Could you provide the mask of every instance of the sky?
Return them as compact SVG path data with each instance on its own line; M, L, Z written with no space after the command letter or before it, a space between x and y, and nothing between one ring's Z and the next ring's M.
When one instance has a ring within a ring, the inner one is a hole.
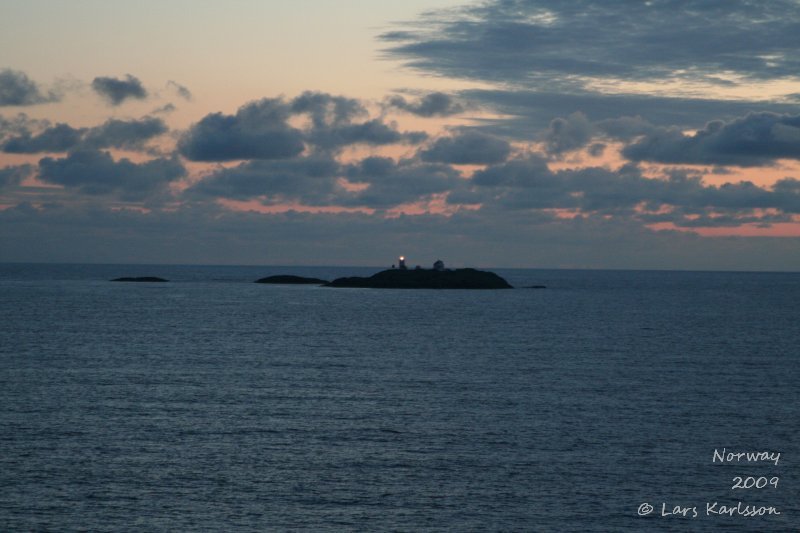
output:
M411 0L175 1L163 2L0 0L0 261L33 262L315 265L389 265L405 254L410 264L492 267L796 271L800 264L800 1L701 1Z

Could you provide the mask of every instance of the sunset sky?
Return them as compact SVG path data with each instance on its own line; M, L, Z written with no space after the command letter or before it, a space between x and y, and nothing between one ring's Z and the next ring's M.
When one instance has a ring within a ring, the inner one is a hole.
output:
M425 266L439 257L452 266L762 270L800 271L800 1L612 1L498 0L475 2L448 0L138 1L0 1L0 261L388 266L401 254Z

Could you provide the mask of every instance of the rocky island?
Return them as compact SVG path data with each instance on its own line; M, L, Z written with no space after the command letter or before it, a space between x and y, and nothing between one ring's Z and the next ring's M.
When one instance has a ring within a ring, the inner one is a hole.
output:
M292 275L275 275L256 280L255 283L274 284L310 284L323 285L328 283L328 281L316 278L304 277Z
M451 270L443 268L441 261L437 261L433 269L405 269L404 258L401 257L400 268L394 268L380 272L369 277L345 277L336 279L324 286L331 287L376 288L422 289L508 289L513 288L506 280L492 272L484 271L468 268Z

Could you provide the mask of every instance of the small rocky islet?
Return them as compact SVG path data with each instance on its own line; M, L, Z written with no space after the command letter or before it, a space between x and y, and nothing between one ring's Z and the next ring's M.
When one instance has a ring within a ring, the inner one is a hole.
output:
M509 289L513 288L507 281L495 273L468 268L451 270L435 270L421 269L409 270L397 269L385 270L369 277L347 277L339 278L327 284L328 287L371 288L416 289Z

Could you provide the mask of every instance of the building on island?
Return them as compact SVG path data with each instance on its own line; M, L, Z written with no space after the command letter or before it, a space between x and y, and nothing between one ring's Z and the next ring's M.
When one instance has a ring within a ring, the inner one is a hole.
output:
M437 259L433 264L432 270L441 272L446 270L444 262L440 259ZM399 256L398 260L398 264L397 268L401 270L408 270L405 256ZM413 270L422 270L421 266L417 265ZM392 264L392 269L394 269L396 265Z

